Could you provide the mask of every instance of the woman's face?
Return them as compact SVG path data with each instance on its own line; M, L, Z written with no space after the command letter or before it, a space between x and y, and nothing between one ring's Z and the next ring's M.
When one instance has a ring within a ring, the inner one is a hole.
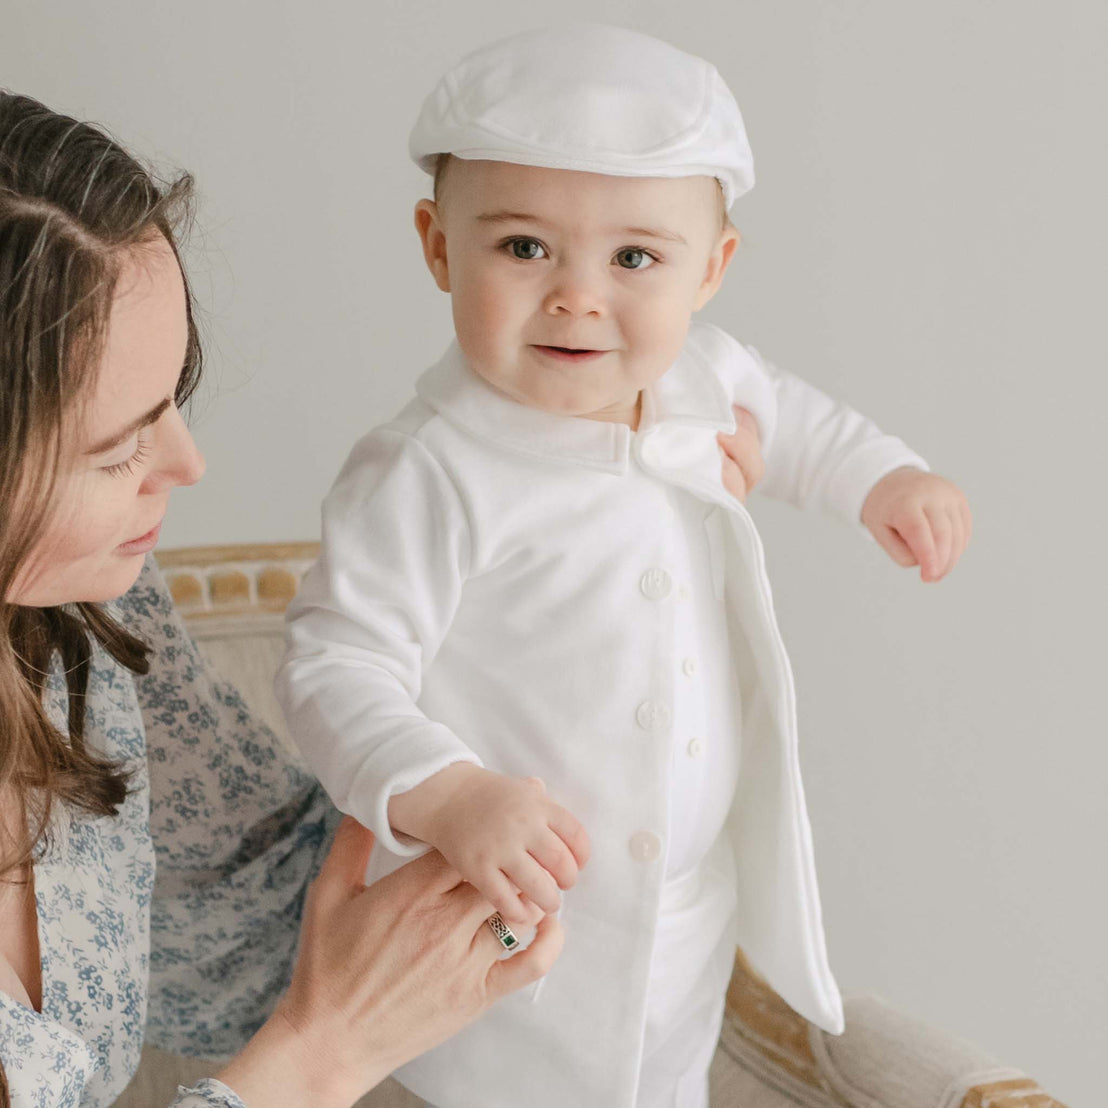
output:
M91 393L78 418L64 432L53 510L46 530L17 577L10 601L26 606L49 606L78 601L101 602L123 595L137 579L146 553L155 547L172 488L195 483L203 475L204 461L172 400L186 353L187 326L184 284L175 255L161 235L154 240L129 252L118 281L101 360Z

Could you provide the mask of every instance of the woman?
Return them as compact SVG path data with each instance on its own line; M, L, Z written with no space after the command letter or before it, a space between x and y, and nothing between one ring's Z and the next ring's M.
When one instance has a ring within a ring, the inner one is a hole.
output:
M398 1064L458 1029L498 996L542 975L561 942L556 922L544 923L534 946L504 964L486 920L492 908L432 855L418 860L392 884L366 891L360 882L372 840L353 823L342 826L304 911L302 951L285 995L304 891L334 822L317 786L279 759L277 741L204 669L145 554L154 546L170 490L198 479L204 466L178 412L199 377L201 355L172 231L188 200L187 176L160 190L135 161L98 130L54 114L29 99L0 93L0 668L0 1063L0 1102L48 1107L110 1104L129 1080L138 1062L149 995L150 1034L166 1046L211 1055L238 1053L220 1074L177 1098L181 1105L349 1105ZM115 612L99 605L127 593Z
M189 177L161 186L117 144L96 128L56 114L27 97L0 92L0 1106L107 1106L122 1091L136 1068L144 1034L165 1048L232 1060L172 1103L181 1107L348 1106L398 1065L456 1032L502 995L539 978L558 955L562 932L553 918L541 921L533 945L505 962L487 920L493 908L431 853L368 889L361 883L373 838L350 819L340 825L320 871L320 860L338 820L316 784L280 757L281 744L201 661L150 559L171 489L198 481L204 467L179 412L198 382L201 362L191 298L173 235L189 204ZM761 462L749 421L728 446L724 480L738 496Z

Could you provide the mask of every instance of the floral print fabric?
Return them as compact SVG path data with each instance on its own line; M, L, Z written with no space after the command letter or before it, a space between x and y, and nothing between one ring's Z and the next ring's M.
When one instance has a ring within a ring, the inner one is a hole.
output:
M318 787L266 726L254 718L238 693L209 670L176 611L152 558L134 587L116 606L123 623L151 647L149 674L137 677L97 650L87 695L86 741L131 769L130 793L116 817L97 817L60 810L36 856L34 870L43 990L41 1015L0 993L0 1053L16 1108L108 1108L136 1070L144 1036L162 1048L216 1059L234 1054L267 1017L290 975L304 895L339 817ZM209 1079L177 1095L176 1108L244 1108L237 1095ZM59 674L50 684L48 706L56 723L65 726L64 684Z

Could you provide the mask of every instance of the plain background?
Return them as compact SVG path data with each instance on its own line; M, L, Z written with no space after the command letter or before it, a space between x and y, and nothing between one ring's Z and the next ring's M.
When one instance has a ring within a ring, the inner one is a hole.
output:
M724 289L704 314L902 436L967 491L976 517L974 543L951 579L929 587L841 525L762 500L752 505L764 532L782 627L797 670L804 763L832 961L846 993L869 991L1030 1071L1072 1108L1101 1103L1108 1024L1106 730L1099 702L1106 682L1103 484L1108 401L1103 344L1108 10L1099 0L681 1L561 0L554 16L601 19L639 28L714 61L742 104L754 150L759 184L732 212L745 240ZM366 2L16 3L0 0L0 82L109 129L163 168L188 167L202 196L189 264L205 316L210 374L193 422L210 467L203 485L177 494L162 545L316 538L318 503L354 438L401 406L418 371L437 357L450 335L449 305L424 270L410 216L426 182L406 158L406 133L434 78L466 49L553 17L519 0Z

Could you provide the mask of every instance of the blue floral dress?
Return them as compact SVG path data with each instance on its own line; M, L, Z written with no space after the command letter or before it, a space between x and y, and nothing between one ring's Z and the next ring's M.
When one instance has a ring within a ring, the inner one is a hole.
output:
M117 817L94 817L61 809L35 859L34 873L41 957L42 1011L37 1013L0 992L0 1053L16 1108L108 1108L136 1070L144 1038L165 1049L216 1059L234 1054L266 1018L289 980L304 896L339 817L318 787L233 689L210 671L184 627L152 558L140 578L116 608L124 624L151 647L149 675L137 677L97 650L87 695L86 741L132 769L130 792ZM210 1079L178 1094L172 1108L245 1108L233 1091ZM51 684L48 705L56 723L65 726L64 684L59 676Z

